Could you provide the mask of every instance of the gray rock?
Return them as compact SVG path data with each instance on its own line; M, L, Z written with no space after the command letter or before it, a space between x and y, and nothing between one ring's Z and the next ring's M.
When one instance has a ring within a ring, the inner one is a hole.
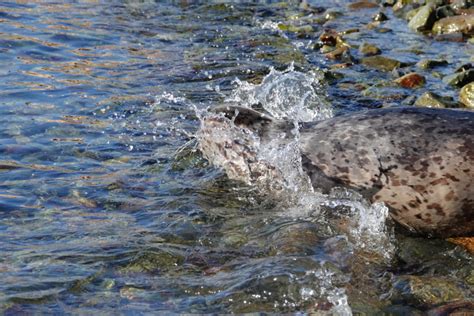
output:
M422 7L410 20L408 25L412 30L417 31L425 31L431 29L435 21L436 13L434 4L429 3Z
M442 79L444 83L448 84L453 86L462 87L474 81L474 69L468 69L470 70L458 72L447 76L446 76Z

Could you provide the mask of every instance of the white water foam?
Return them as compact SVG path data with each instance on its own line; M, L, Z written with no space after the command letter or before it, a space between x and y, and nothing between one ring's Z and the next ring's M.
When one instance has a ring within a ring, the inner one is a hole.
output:
M294 66L290 65L285 71L279 71L271 68L269 74L263 78L262 83L256 85L236 79L237 87L230 97L226 101L249 107L258 103L273 117L280 120L286 120L295 122L306 122L326 119L333 116L333 111L331 106L326 100L322 83L322 74L317 72L302 73L294 70Z
M395 251L393 232L386 224L389 217L389 208L383 203L377 202L372 204L366 200L359 194L353 191L343 188L335 188L329 195L329 199L326 205L332 208L336 208L342 206L349 209L349 214L344 215L348 218L349 231L347 231L351 241L358 249L370 252L378 255L388 262L393 258Z

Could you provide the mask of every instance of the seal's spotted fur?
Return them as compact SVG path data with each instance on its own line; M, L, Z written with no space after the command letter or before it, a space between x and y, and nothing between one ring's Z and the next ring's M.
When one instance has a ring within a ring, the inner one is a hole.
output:
M367 111L345 115L319 122L303 125L300 132L300 146L303 157L303 167L310 177L314 186L324 191L340 184L357 190L373 201L384 201L391 209L391 215L399 223L419 233L441 236L474 236L474 112L440 109L402 108ZM260 141L268 141L276 130L288 130L287 124L277 122L253 110L237 108L219 109L229 117L233 115L235 125L248 128L258 133ZM247 151L243 141L236 157L227 157L239 166L247 166L250 176L254 155ZM208 158L213 159L205 153L212 147L208 144L201 144L201 148ZM231 177L239 179L239 171L237 167ZM272 166L260 166L259 174L262 168Z

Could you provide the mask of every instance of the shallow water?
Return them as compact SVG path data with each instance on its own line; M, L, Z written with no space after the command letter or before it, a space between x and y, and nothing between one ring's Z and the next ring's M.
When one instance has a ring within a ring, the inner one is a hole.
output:
M474 273L471 255L445 241L408 238L384 226L372 233L366 224L385 212L382 206L372 206L348 192L334 192L332 199L310 209L277 205L244 184L228 180L220 170L209 165L198 152L193 137L200 123L195 112L228 100L252 102L242 85L253 83L256 100L275 101L261 83L272 67L282 70L294 65L289 75L297 79L320 76L311 97L300 96L311 104L326 104L334 113L410 102L410 95L421 93L384 85L394 74L362 70L361 66L337 70L344 78L327 82L323 73L333 64L311 48L321 31L325 9L338 9L346 16L326 23L323 27L360 28L359 32L348 34L348 42L373 41L390 55L408 63L441 54L454 65L470 60L472 47L465 43L437 42L407 30L405 22L393 17L383 25L393 31L382 33L364 28L374 12L347 12L346 1L309 3L321 9L306 12L297 5L272 2L236 3L127 1L66 3L52 2L7 1L0 3L0 263L0 311L5 314L34 313L140 313L164 311L177 313L284 312L332 312L338 314L386 312L402 313L422 311L444 302L471 298ZM415 282L431 284L442 291L443 300L428 304L423 295L406 289ZM311 25L314 31L303 35L278 29L277 23ZM436 76L430 76L426 88L455 96ZM281 74L269 81L276 86L285 76ZM297 112L311 116L314 112Z

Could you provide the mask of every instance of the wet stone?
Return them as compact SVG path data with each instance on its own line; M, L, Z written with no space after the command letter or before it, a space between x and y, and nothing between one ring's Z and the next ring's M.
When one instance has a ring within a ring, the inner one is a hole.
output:
M418 107L440 108L450 108L455 106L453 101L434 93L430 92L425 92L417 99L414 105Z
M397 0L393 7L393 11L396 12L398 11L403 12L412 7L412 4L416 2L415 0Z
M378 22L387 21L389 19L385 13L381 12L377 13L377 14L373 16L372 20Z
M474 82L472 82L462 87L460 91L459 99L462 104L469 108L470 108L474 109Z
M439 277L423 276L402 276L397 278L393 285L395 301L406 301L418 307L433 307L437 305L465 299L463 291L455 283L450 280Z
M314 254L317 244L320 239L318 235L317 236L318 229L317 225L310 223L296 223L280 228L277 232L272 235L272 245L278 254L301 254L310 255Z
M382 5L385 6L391 6L396 5L394 4L398 1L394 0L384 0L386 1L382 1Z
M458 67L455 71L456 73L461 72L467 71L474 68L474 65L471 63L468 63L464 64Z
M297 33L299 35L307 35L311 34L314 30L312 26L310 25L294 26L296 25L286 24L280 23L279 25L278 23L278 28L282 31L293 33Z
M334 30L327 30L321 34L319 38L320 41L325 45L332 46L336 46L337 44L342 42L342 40L338 32Z
M472 0L451 0L450 3L453 9L458 10L467 8L469 1L471 6L473 5Z
M470 316L474 314L474 303L469 301L457 301L455 302L449 303L429 310L425 315L432 316L446 315L453 316Z
M424 69L431 69L440 66L444 66L448 64L449 63L445 60L439 60L425 59L420 61L415 65L419 68Z
M408 23L409 28L415 31L423 31L431 29L435 21L435 8L433 4L428 4L420 8L415 15L411 18L409 24Z
M325 55L326 58L330 59L348 61L346 62L352 61L351 55L350 55L349 51L349 47L343 45L326 54Z
M424 76L423 78L423 76L416 73L410 73L401 77L394 81L397 83L401 86L405 88L411 88L411 89L420 87L424 85L426 81Z
M443 34L458 33L462 33L466 35L474 35L474 13L469 15L461 15L448 17L441 19L435 23L432 30L434 34Z
M119 270L124 273L130 273L153 272L167 270L176 266L183 262L183 258L163 251L148 251L140 254L133 258L131 262L124 267Z
M378 8L379 6L378 4L373 2L367 1L358 1L360 2L356 2L349 5L348 8L352 10L358 10L367 9Z
M436 10L436 19L438 20L446 17L453 16L455 15L455 11L453 9L450 5L446 5L444 6L438 7Z
M365 65L372 68L375 68L382 71L391 71L402 66L401 62L397 60L381 56L370 56L368 57L362 58L361 62Z
M376 46L372 44L365 42L359 47L359 51L362 55L367 56L373 56L381 54L381 49Z
M323 45L322 47L321 45L320 51L321 53L326 54L335 50L335 47L333 46L327 45Z
M469 70L456 73L446 76L443 78L443 82L450 85L460 87L462 87L474 81L474 69L469 69Z
M332 9L330 9L326 11L324 17L325 21L328 21L333 20L342 16L343 14L339 11Z

